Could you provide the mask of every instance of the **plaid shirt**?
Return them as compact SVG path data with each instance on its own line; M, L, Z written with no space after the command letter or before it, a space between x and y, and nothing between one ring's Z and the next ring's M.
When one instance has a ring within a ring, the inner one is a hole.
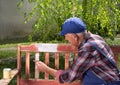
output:
M61 83L67 82L71 82L78 79L82 78L84 73L88 70L90 70L98 77L106 81L112 81L119 80L119 79L118 75L117 70L105 57L92 46L91 45L91 44L87 42L90 41L94 41L108 56L114 61L115 61L113 57L114 57L114 56L110 48L100 36L93 34L89 32L86 32L85 37L83 41L80 45L78 49L79 49L78 56L73 63L69 69L65 70L58 70L56 75L58 79Z

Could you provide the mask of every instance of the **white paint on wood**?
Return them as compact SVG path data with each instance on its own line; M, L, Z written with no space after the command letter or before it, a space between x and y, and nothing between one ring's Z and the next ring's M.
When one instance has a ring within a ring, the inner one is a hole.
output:
M36 44L36 46L38 49L38 51L43 52L57 52L57 50L58 44L52 44L40 43L41 44Z
M40 54L39 53L35 53L35 60L39 60L39 58Z

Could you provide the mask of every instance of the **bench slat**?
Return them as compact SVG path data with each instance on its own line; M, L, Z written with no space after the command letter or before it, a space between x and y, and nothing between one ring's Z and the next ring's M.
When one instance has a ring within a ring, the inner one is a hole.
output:
M36 64L35 66L35 79L39 79L39 69L38 71ZM40 55L38 51L36 54L35 52L35 60L39 60L37 61L41 60L39 59Z
M30 74L30 52L27 51L26 54L26 78L29 78Z
M55 53L55 69L59 69L59 53Z
M69 65L69 56L70 56L68 52L66 53L65 54L65 69L68 69Z
M46 65L50 66L49 65L49 53L47 51L45 54L45 61ZM45 73L45 79L49 79L49 74L47 73Z
M22 83L19 85L81 85L80 82L81 81L77 81L70 83L65 83L61 84L57 81L53 80L49 80L37 79L38 80L33 79L25 80L27 79L22 79L20 82Z

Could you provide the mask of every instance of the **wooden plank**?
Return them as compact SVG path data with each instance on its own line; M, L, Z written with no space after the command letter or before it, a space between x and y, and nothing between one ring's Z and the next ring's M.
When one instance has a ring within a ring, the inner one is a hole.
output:
M39 52L57 52L57 50L58 44L54 44L46 43L42 43L34 45L36 46Z
M25 67L26 73L26 78L29 78L30 74L30 52L28 50L26 53L26 66L25 64L26 69Z
M120 53L120 46L113 46L111 45L110 47L115 55L115 53Z
M19 70L15 69L11 71L11 78L9 79L1 79L0 81L0 85L8 85L15 76L16 74L17 76L18 71Z
M75 54L76 58L77 56L78 49L77 51L77 49L73 49L72 46L65 44L55 44L43 43L43 44L41 43L39 44L34 44L26 46L22 45L21 44L20 49L17 49L21 52L18 52L18 61L19 59L18 64L19 62L18 67L20 70L21 68L21 59L19 57L22 51L29 52L39 52L37 53L42 52L49 52L47 53L46 54L45 58L45 62L48 66L49 64L49 57L48 53L51 52L56 52L61 53L61 52L65 53L65 68L66 70L69 66L69 60L70 52L76 53ZM19 81L18 79L17 84L18 85L81 85L81 82L77 82L67 83L61 84L56 80L49 80L48 78L49 76L45 74L45 79L21 79L19 75L21 74L18 74ZM120 53L120 46L116 48L116 46L111 46L111 48L113 51L115 55L116 61L118 61L118 53ZM59 61L60 63L59 58L60 57L59 54L56 53L55 56L55 69L59 69ZM0 85L8 85L6 84L1 83L3 84L1 84L0 82ZM27 65L26 67L28 67Z
M19 45L21 49L21 51L25 51L38 52L69 52L72 51L70 52L74 51L78 51L78 49L71 48L73 47L69 44L58 44L44 43L35 43L37 44L25 45Z
M17 69L20 71L21 69L21 62L22 64L21 60L22 62L21 55L21 45L19 43L18 47L18 51L16 52L18 52L17 57ZM18 83L20 83L21 73L19 72L17 75L17 85L21 85Z
M59 54L60 53L55 53L55 69L59 69L59 56L60 58Z
M81 82L80 81L76 81L71 83L59 83L58 81L54 80L47 80L37 79L33 79L25 80L27 79L23 79L19 82L21 82L20 85L81 85Z
M69 59L70 53L66 52L65 55L65 70L69 68Z
M37 69L37 65L35 63L35 79L39 79L39 70ZM38 51L36 54L35 52L35 60L39 60L38 61L40 60L40 55Z
M49 52L46 52L45 55L45 63L48 67L49 65ZM45 79L49 79L49 74L47 73L45 73Z
M29 45L19 45L20 49L20 51L27 51L34 52L38 52L38 47L37 49L36 44L33 44Z
M113 45L115 46L110 46L110 47L112 50L114 54L114 58L118 66L119 58L118 59L120 52L120 46L117 46Z

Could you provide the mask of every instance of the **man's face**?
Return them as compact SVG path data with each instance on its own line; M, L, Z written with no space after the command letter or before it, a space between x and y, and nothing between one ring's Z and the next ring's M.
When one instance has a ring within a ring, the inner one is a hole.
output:
M75 35L76 34L69 33L71 34L66 34L65 36L65 40L66 40L73 46L75 46L79 43L76 41L77 39Z
M71 33L69 33L65 35L65 40L67 40L70 44L76 48L77 47L78 47L83 39L82 34L76 35L78 34Z

